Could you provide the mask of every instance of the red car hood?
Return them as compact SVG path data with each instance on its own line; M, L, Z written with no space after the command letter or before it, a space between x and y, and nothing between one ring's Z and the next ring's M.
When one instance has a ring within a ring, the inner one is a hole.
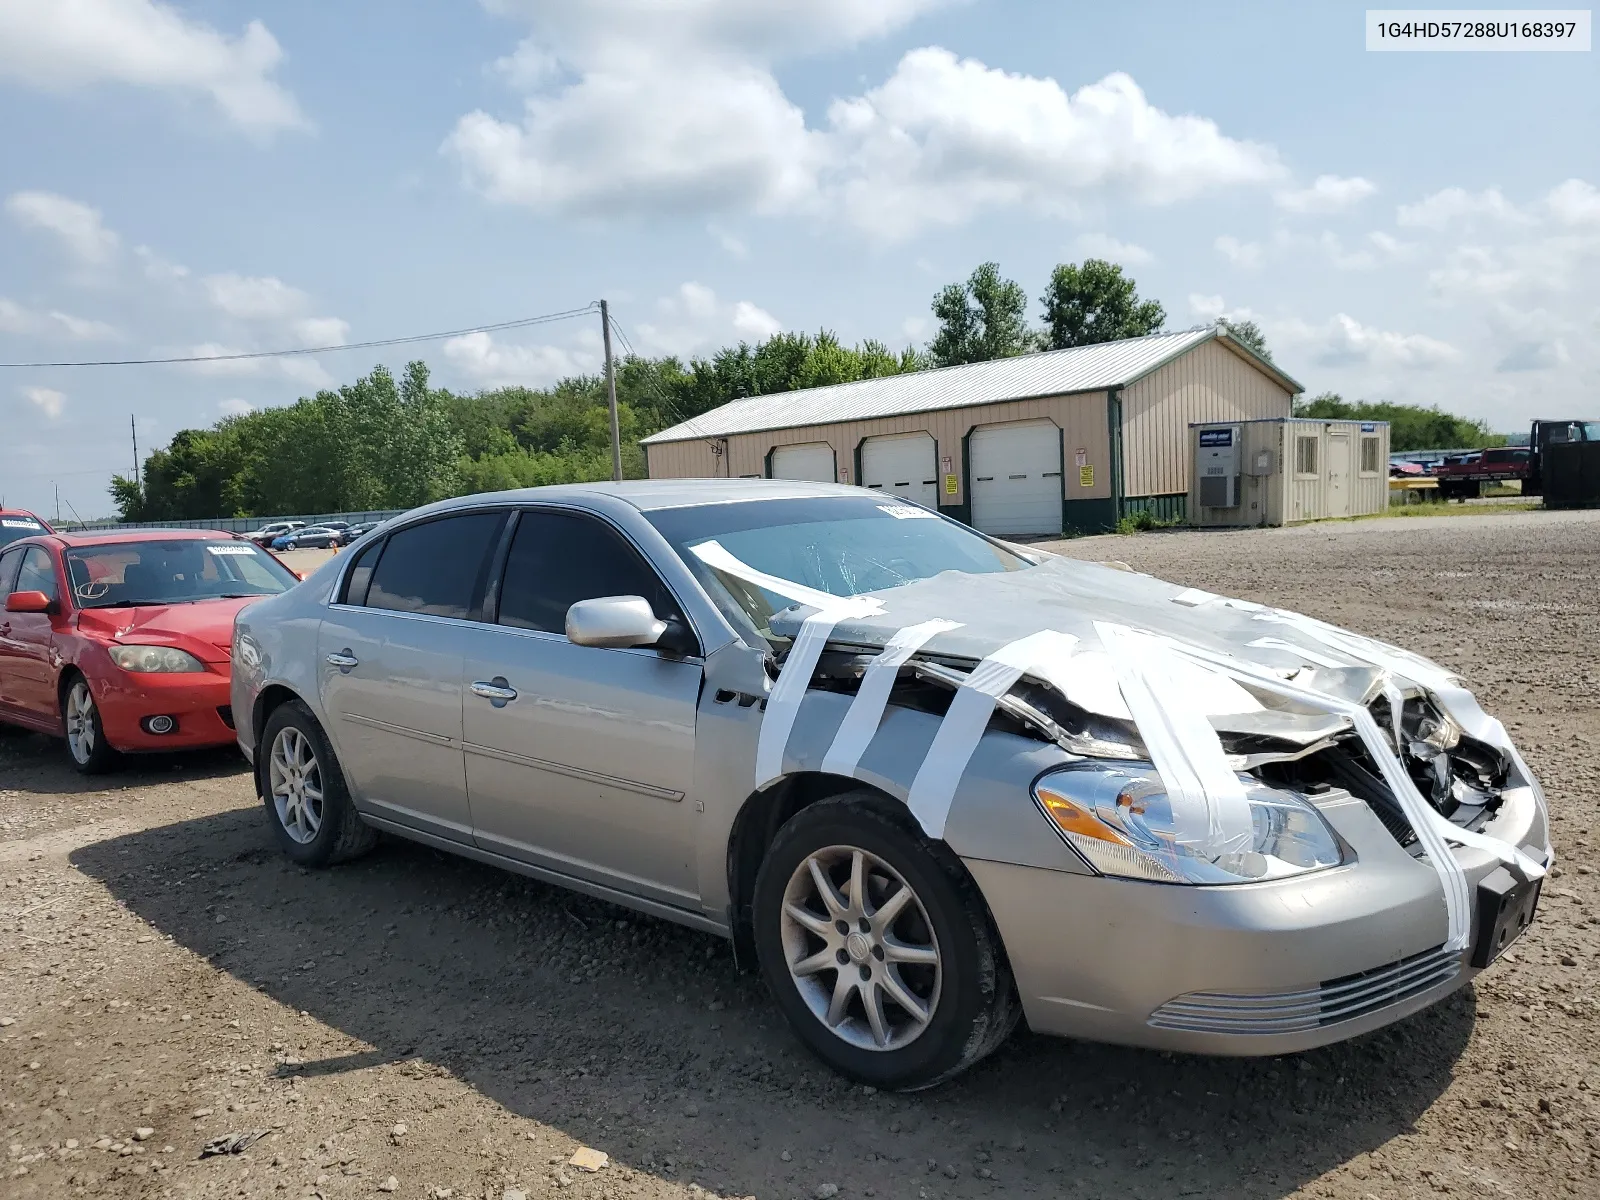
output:
M81 610L78 616L79 633L110 643L166 645L182 649L209 663L227 663L231 657L231 644L234 616L261 596L235 599L218 599L158 606L114 607Z

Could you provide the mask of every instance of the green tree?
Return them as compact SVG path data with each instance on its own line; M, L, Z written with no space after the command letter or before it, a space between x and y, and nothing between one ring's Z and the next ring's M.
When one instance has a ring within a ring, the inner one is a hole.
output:
M1236 321L1225 318L1219 318L1217 324L1220 330L1268 362L1274 361L1267 345L1264 334L1259 325L1254 320L1242 320Z
M1437 406L1427 407L1377 402L1347 402L1337 393L1325 392L1310 399L1295 402L1294 415L1319 419L1385 421L1390 424L1391 452L1431 449L1464 449L1503 445L1506 438L1490 431L1486 421L1471 420L1441 411Z
M1000 277L998 264L989 261L976 268L965 283L952 283L937 292L931 308L940 325L927 350L935 366L949 366L1020 355L1034 348L1034 338L1026 326L1026 294L1017 282Z
M1167 315L1159 301L1140 301L1134 280L1125 276L1120 265L1097 259L1087 259L1081 264L1059 264L1053 271L1042 300L1047 349L1056 349L1107 342L1161 331Z

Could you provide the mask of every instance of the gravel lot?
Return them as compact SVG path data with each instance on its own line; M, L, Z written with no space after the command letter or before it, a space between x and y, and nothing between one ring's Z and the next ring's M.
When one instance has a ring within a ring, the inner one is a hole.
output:
M1013 1194L1078 1197L1600 1196L1600 923L1595 885L1600 814L1600 512L1371 521L1283 530L1087 539L1057 546L1073 556L1117 559L1186 584L1294 608L1414 647L1462 671L1513 731L1553 797L1560 870L1547 886L1539 923L1499 965L1447 1003L1361 1041L1289 1059L1207 1061L1021 1035L953 1086L910 1097L865 1093L822 1070L794 1043L754 977L738 975L723 942L393 840L365 861L326 873L300 872L276 854L240 759L231 753L138 761L121 774L87 782L67 769L59 747L20 732L0 733L0 1109L3 1195L531 1197L891 1197L921 1200ZM208 1139L260 1129L266 1135L237 1156L198 1157ZM567 1164L580 1145L607 1152L611 1164L593 1175Z

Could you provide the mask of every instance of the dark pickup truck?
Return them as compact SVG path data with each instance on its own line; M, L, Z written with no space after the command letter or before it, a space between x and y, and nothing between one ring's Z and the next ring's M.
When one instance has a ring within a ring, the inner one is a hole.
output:
M1486 449L1475 454L1448 458L1436 468L1433 474L1438 483L1438 494L1444 500L1478 497L1483 483L1520 481L1523 496L1541 496L1545 489L1544 466L1549 447L1556 443L1581 442L1600 442L1600 421L1570 420L1537 420L1532 423L1528 445L1524 447L1499 447Z

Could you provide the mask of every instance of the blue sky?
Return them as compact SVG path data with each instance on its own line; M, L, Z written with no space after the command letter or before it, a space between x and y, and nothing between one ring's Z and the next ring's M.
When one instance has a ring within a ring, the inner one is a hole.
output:
M640 351L691 354L779 329L832 329L848 340L926 341L933 290L993 258L1036 299L1053 264L1098 255L1122 261L1177 329L1229 314L1259 320L1280 363L1312 392L1440 405L1513 430L1534 416L1600 414L1600 76L1593 53L1367 54L1361 5L1085 5L1009 0L466 0L451 4L229 0L0 0L0 359L9 362L151 357L341 343L477 325L574 307L604 296ZM0 495L51 513L54 487L84 516L107 513L110 472L130 469L129 414L145 450L231 412L276 404L418 354L454 389L543 382L599 363L597 319L507 334L243 365L0 370Z

